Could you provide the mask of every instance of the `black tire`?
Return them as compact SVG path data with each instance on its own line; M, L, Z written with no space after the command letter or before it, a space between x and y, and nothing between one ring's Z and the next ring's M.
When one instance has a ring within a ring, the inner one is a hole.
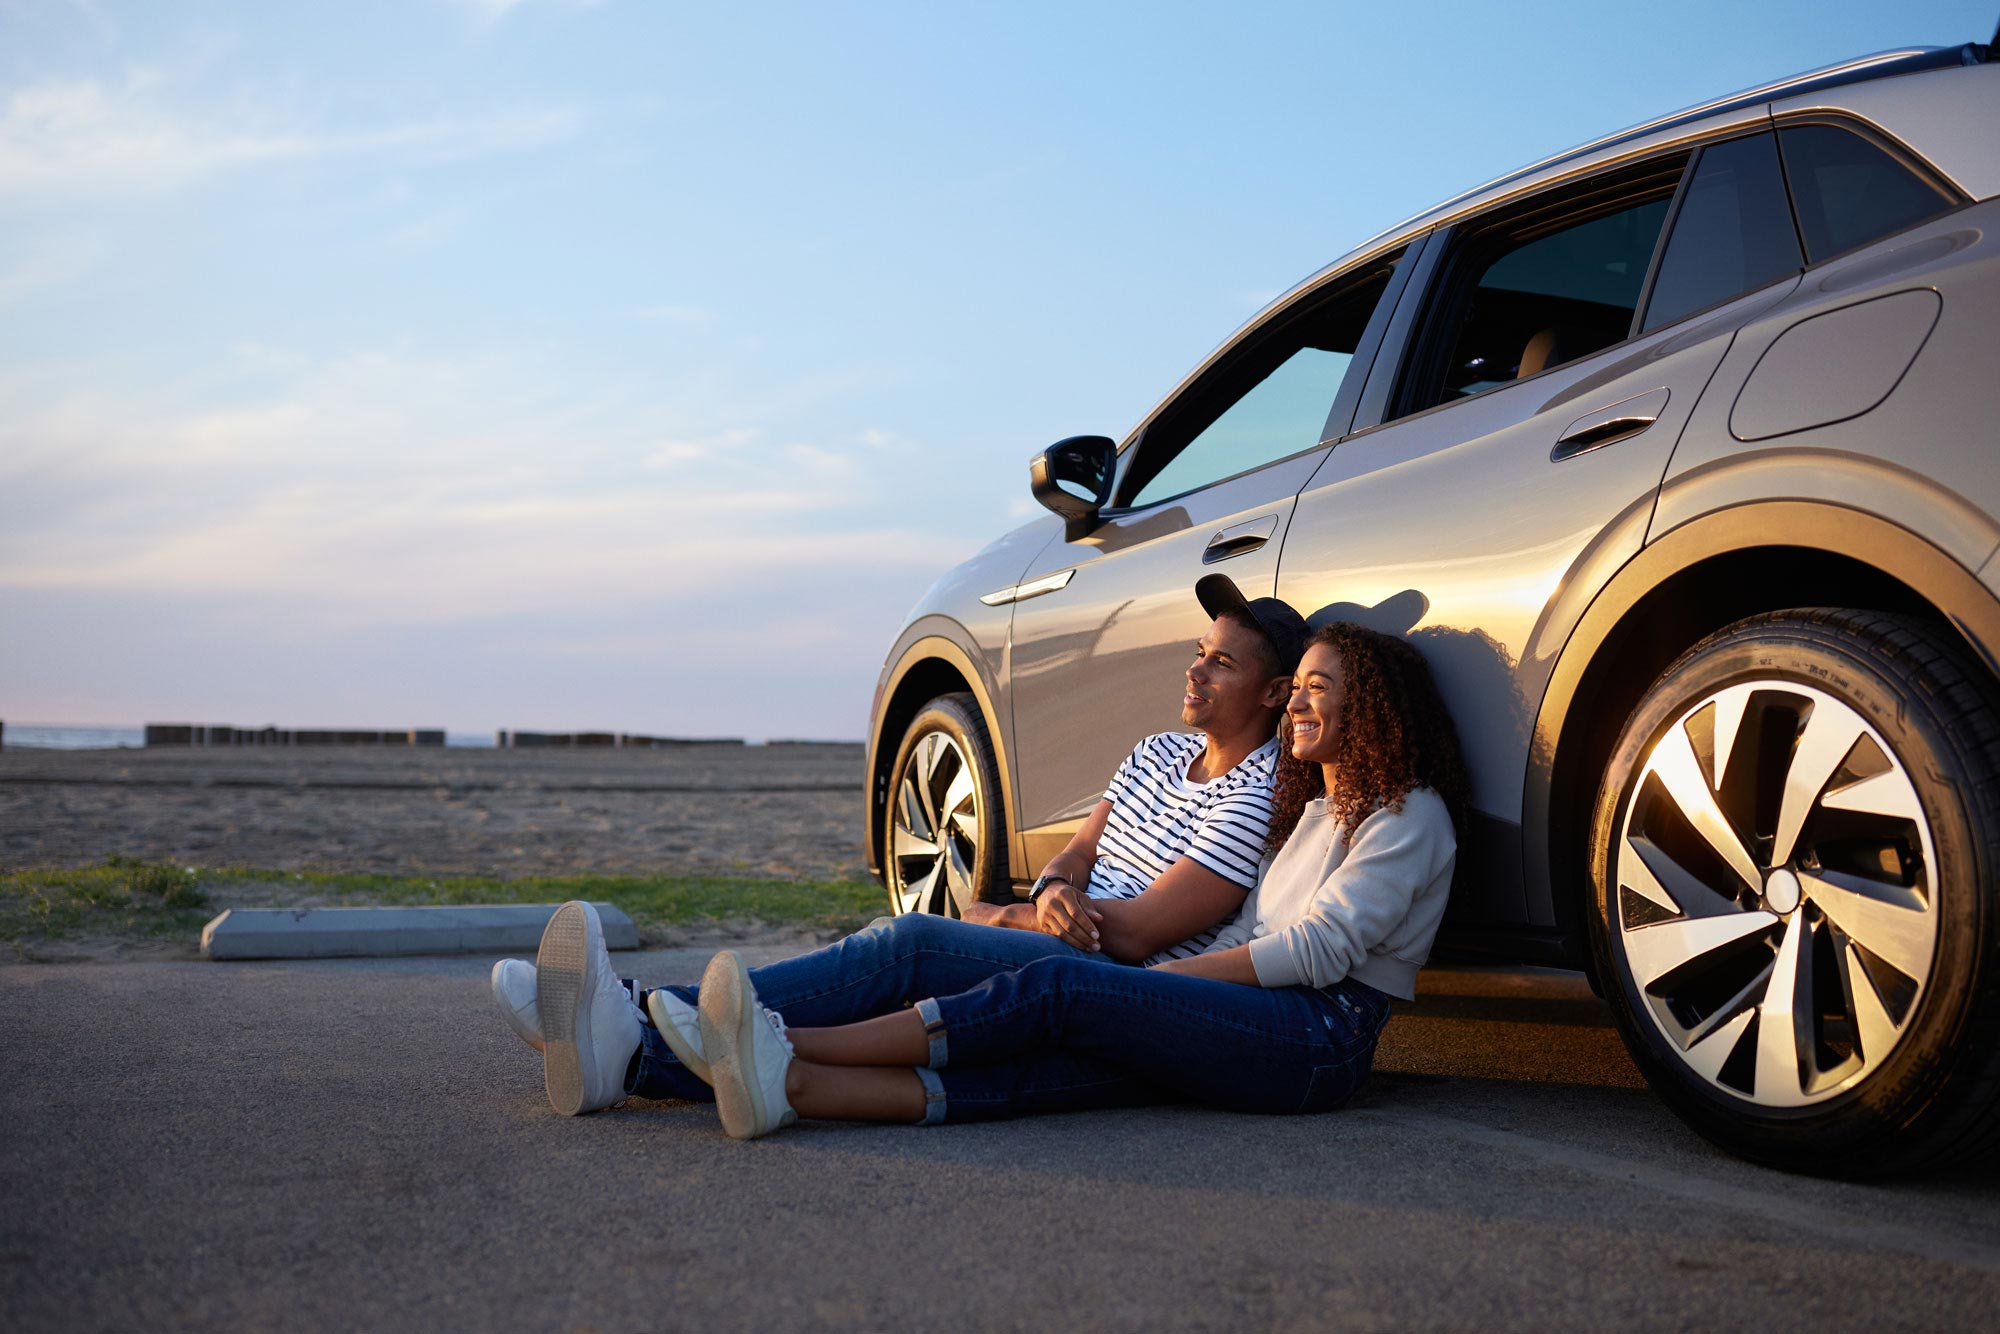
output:
M1005 851L1005 823L998 770L987 727L972 694L955 692L932 700L911 720L891 767L883 837L883 872L892 914L921 911L961 918L970 902L998 900L1010 887Z
M1731 1152L1778 1168L1864 1178L1992 1153L2000 1134L2000 909L1993 900L2000 857L2000 714L1991 680L1947 631L1911 617L1840 609L1798 609L1741 620L1696 644L1656 681L1625 725L1605 774L1592 821L1592 951L1627 1048L1651 1085L1694 1129Z

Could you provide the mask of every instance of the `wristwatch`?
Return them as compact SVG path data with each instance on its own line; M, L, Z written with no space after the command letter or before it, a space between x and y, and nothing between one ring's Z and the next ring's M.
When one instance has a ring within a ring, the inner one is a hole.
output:
M1028 896L1028 901L1033 904L1048 886L1055 883L1067 884L1074 887L1074 883L1066 876L1055 873L1045 873L1034 881Z

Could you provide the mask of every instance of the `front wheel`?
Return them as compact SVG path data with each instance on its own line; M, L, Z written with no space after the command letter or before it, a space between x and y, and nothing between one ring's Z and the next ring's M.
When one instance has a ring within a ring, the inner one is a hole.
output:
M1993 878L2000 855L2000 717L1990 683L1949 636L1914 618L1811 608L1750 618L1706 638L1666 671L1625 725L1605 776L1593 820L1593 951L1628 1049L1654 1088L1695 1128L1727 1149L1771 1165L1832 1175L1872 1176L1991 1146L2000 1101L2000 917Z
M987 729L972 695L956 692L933 699L910 722L891 768L885 835L885 875L892 913L924 912L960 918L970 903L994 895L1006 882L1004 830L997 765Z

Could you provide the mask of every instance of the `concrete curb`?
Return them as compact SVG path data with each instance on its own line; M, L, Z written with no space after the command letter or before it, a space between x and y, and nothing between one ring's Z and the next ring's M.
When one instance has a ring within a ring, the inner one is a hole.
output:
M502 955L535 952L547 923L560 904L226 910L202 928L201 953L212 960L285 959L479 953ZM635 925L623 911L609 904L597 903L609 950L637 949L639 942Z

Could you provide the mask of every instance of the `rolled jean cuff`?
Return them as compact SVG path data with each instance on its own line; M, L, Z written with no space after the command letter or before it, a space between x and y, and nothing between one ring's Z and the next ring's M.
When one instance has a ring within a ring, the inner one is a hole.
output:
M941 1078L933 1069L919 1067L914 1069L925 1091L925 1110L919 1125L927 1126L943 1124L946 1118L946 1095Z
M925 998L916 1002L914 1007L924 1024L928 1045L927 1066L933 1070L946 1068L948 1061L948 1045L940 1010L936 998Z

